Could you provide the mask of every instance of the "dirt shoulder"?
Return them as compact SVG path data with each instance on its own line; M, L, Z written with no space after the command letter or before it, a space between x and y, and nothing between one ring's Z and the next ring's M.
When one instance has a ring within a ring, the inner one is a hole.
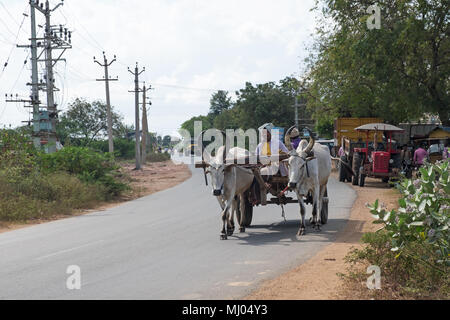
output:
M132 162L120 162L122 170L127 179L131 189L118 199L110 202L105 202L99 203L94 207L88 210L76 210L70 215L64 215L56 216L50 219L36 220L29 221L26 223L10 223L0 222L0 233L6 232L34 225L85 214L97 211L102 211L119 205L123 203L164 190L171 188L183 182L191 177L191 172L185 164L176 165L171 160L163 162L151 163L146 164L141 170L133 170L135 167Z
M360 240L363 233L377 230L379 226L372 224L373 219L369 211L366 207L366 203L372 203L377 199L385 203L388 208L396 208L399 194L395 189L387 187L385 183L378 180L366 178L366 187L352 186L357 193L357 198L353 205L350 218L345 228L339 235L336 241L323 249L305 263L286 273L274 279L265 282L248 296L244 299L267 300L319 300L360 299L355 293L349 292L343 281L337 274L346 272L348 266L344 263L344 258L351 249L361 246ZM336 179L337 175L333 173Z

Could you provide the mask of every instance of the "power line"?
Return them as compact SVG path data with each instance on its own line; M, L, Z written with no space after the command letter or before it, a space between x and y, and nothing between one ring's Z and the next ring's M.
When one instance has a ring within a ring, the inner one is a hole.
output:
M9 16L14 23L18 26L21 24L14 18L14 17L7 8L2 1L0 1L0 5L2 6ZM24 13L27 7L25 7L23 11ZM26 34L27 34L26 32L22 30L23 33Z
M71 11L70 14L75 22L76 22L84 29L86 33L93 41L91 44L94 44L96 48L102 50L100 51L104 51L104 49L101 45L90 33L79 20L76 16L73 10L70 10ZM64 14L65 10L63 9L62 8L61 13L66 20L67 20L67 18ZM69 10L70 8L71 7L69 4ZM91 42L87 40L88 39L84 39L86 40L89 42ZM83 35L82 38L84 38Z
M3 75L5 70L9 63L9 61L14 50L16 48L15 43L14 44L14 45L11 49L7 59L3 67L2 71L0 75L0 79ZM27 16L25 13L24 16L18 30L14 41L15 42L17 42L20 31L24 23L25 19Z
M15 36L15 35L11 30L10 28L9 30L8 24L4 22L2 18L1 17L0 15L0 22L2 23L6 30L7 31L13 36Z
M19 74L14 83L10 91L11 93L14 90L24 70L28 60L29 54L30 56L31 51L28 51L28 53L25 59L22 67L20 72L19 73Z

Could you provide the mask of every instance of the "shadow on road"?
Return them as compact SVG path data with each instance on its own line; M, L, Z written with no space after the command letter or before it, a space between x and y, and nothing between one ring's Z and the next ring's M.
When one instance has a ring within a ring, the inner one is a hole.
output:
M300 220L287 220L289 221L268 225L254 225L249 228L247 228L245 233L236 233L228 239L239 241L239 245L261 246L262 245L272 244L283 246L288 246L294 243L304 242L313 243L329 242L330 243L336 240L338 232L342 230L348 220L344 219L330 219L326 225L321 226L321 230L316 232L308 222L306 224L306 235L297 238L297 233L300 226Z

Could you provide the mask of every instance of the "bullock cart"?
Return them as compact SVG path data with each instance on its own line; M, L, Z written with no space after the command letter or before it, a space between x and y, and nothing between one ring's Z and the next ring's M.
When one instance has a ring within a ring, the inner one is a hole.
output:
M250 227L253 215L253 208L260 205L263 206L273 204L281 206L283 219L285 217L284 212L284 205L291 203L298 204L298 199L285 195L290 192L289 187L289 178L286 176L281 176L278 170L277 174L268 176L264 181L261 174L261 169L270 165L271 161L288 163L286 162L290 155L284 154L279 155L265 156L252 156L243 158L231 159L226 159L227 164L241 167L251 169L255 176L255 183L259 184L260 190L267 195L258 197L255 193L255 188L251 187L244 193L244 212L240 212L240 205L237 206L237 219L243 223L244 227ZM326 189L322 202L323 203L320 215L322 224L326 224L328 219L328 194ZM205 182L208 186L208 181L206 173L207 164L203 161L195 162L195 168L203 169L205 173ZM310 193L304 196L304 204L313 204L312 196ZM255 198L260 199L255 203Z

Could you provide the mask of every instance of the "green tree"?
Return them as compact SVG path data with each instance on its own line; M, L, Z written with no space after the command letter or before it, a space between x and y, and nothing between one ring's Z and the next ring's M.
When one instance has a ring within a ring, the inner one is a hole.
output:
M308 90L309 108L314 111L316 119L324 114L336 116L379 117L392 123L418 119L426 113L438 114L443 124L450 125L450 100L449 96L450 68L450 38L449 19L450 1L412 0L397 1L381 0L377 2L381 10L382 23L380 29L369 30L366 25L369 15L366 11L373 1L361 0L350 1L340 0L318 0L316 9L321 11L323 21L332 21L334 28L330 29L328 24L321 24L315 46L316 51L307 61L310 67L305 86Z
M69 106L68 110L61 115L57 130L58 136L63 143L67 142L67 140L76 140L81 146L87 146L96 139L107 137L107 105L100 101L89 102L82 98L76 98ZM122 116L115 112L113 106L111 111L112 115L113 132L116 136L120 136L126 129L122 121Z
M237 92L237 100L234 108L237 126L245 130L251 128L257 128L264 123L271 122L280 127L290 127L294 122L294 110L293 106L299 83L296 79L288 77L280 81L279 84L272 82L261 84L254 86L247 81L245 88Z
M215 93L212 96L210 100L210 110L209 114L215 116L216 116L227 110L231 108L232 104L231 99L232 98L228 96L228 91L227 91L220 90Z
M202 129L205 130L209 129L213 127L212 117L208 116L196 116L186 121L181 125L181 129L187 130L190 133L191 137L194 137L194 125L196 121L198 121L202 122Z

